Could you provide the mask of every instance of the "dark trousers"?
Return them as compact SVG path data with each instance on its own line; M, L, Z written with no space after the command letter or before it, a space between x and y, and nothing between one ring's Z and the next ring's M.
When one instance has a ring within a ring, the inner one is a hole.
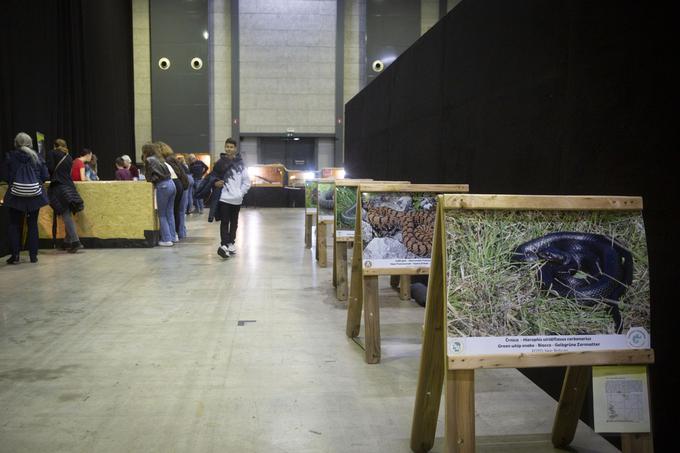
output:
M238 218L241 205L234 205L222 202L218 203L219 214L221 222L220 227L221 245L227 245L235 242L236 233L238 225Z
M174 206L175 229L177 234L179 235L180 229L180 206L183 192L183 188L180 178L171 180L175 183L176 190L173 207Z
M39 210L37 210L25 213L21 211L9 208L10 219L8 235L9 241L10 251L13 256L19 256L20 250L20 243L21 233L25 216L27 221L28 229L28 243L29 255L36 258L38 251L38 227L37 223Z

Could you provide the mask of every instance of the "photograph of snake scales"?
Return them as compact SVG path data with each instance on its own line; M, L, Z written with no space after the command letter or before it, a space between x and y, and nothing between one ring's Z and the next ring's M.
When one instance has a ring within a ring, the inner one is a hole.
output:
M318 182L318 201L317 199L318 206L318 212L320 216L327 216L334 217L334 191L335 187L334 183L324 183Z
M446 231L448 298L448 336L460 337L556 335L600 335L625 333L632 327L642 327L650 332L650 298L647 249L643 219L640 213L593 211L451 211L446 212Z
M382 260L430 258L436 210L436 199L433 194L417 193L362 193L362 220L363 260Z

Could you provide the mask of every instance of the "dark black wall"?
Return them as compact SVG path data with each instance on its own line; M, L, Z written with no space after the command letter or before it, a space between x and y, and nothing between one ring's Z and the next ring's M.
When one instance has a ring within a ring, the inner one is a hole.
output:
M152 131L154 141L160 140L168 144L177 152L184 153L205 152L209 151L209 91L208 42L203 33L208 31L208 0L150 0L150 16ZM159 58L168 58L172 65L166 70L161 70L158 64ZM190 63L194 57L202 58L203 66L197 70L192 68Z
M76 153L83 148L91 148L99 159L99 174L105 179L113 179L115 158L123 154L134 155L134 125L131 4L129 0L58 0L54 1L13 0L3 3L0 24L2 35L0 42L0 150L5 151L13 146L13 139L17 132L25 131L35 138L35 130L45 133L49 146L56 137L66 139L72 152Z
M657 361L651 371L656 445L669 440L676 423L669 418L679 378L670 371L674 353L673 333L677 330L675 294L678 215L676 167L678 149L677 72L671 67L678 54L671 11L661 4L632 1L544 1L464 0L346 106L345 168L352 177L411 181L421 183L469 183L472 193L583 194L640 195L644 197L652 293L652 335Z

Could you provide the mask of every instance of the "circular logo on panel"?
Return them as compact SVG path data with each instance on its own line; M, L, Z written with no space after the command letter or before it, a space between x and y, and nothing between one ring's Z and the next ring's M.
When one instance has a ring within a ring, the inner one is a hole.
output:
M627 342L629 346L636 348L640 348L644 347L648 345L649 337L648 332L643 328L639 327L636 327L629 329L626 335Z
M372 263L371 260L366 260L364 263L364 267L366 268L370 268L372 267Z
M452 343L451 341L450 348L452 353L462 353L463 349L463 346L461 342L459 341L453 341Z

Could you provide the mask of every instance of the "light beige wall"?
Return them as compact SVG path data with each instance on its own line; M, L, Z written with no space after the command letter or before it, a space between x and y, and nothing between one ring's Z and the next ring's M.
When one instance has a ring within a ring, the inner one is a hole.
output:
M334 133L336 2L331 0L279 1L275 0L241 0L239 4L240 66L240 126L242 132L284 133L288 127L303 133Z
M361 16L365 11L365 0L345 0L344 23L345 27L344 36L344 75L343 98L345 104L361 90L361 74L365 67L365 63L362 59L361 47Z
M428 31L439 19L439 0L421 0L421 35Z
M149 0L132 0L133 44L134 103L135 143L135 150L123 150L120 154L128 154L138 162L141 158L141 146L152 138L151 121L151 93L150 70L150 38L149 15Z
M447 12L454 8L455 6L459 4L462 0L447 0Z
M213 0L209 20L212 26L212 37L211 42L213 47L211 55L210 67L212 71L211 84L209 88L210 98L210 135L211 151L214 162L224 148L224 142L231 134L232 111L231 92L231 17L229 0Z

